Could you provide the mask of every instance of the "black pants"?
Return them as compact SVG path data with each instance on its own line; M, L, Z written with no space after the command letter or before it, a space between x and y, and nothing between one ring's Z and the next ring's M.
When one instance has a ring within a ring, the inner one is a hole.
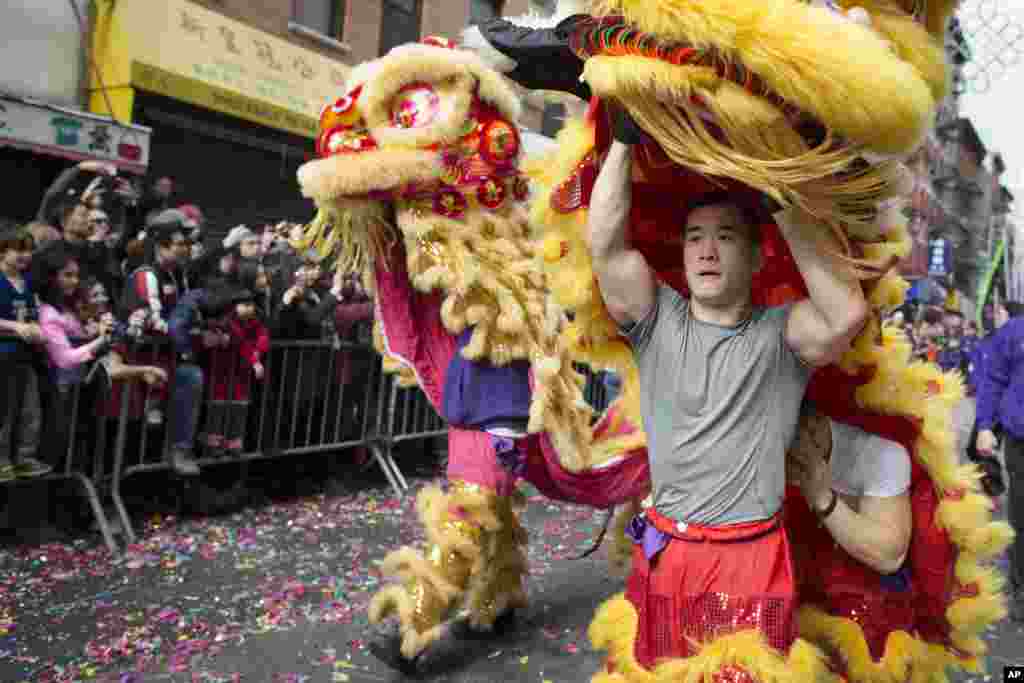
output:
M1005 440L1005 461L1009 482L1007 494L1008 510L1008 520L1017 535L1009 550L1011 586L1018 592L1024 591L1024 439L1007 434Z

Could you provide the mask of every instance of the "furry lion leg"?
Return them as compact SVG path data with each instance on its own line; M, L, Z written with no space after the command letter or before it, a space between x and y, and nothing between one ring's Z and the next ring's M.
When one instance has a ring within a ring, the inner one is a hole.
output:
M411 660L442 635L441 625L452 610L460 603L471 575L480 564L485 536L498 528L499 522L493 511L494 494L481 488L453 481L447 493L437 486L423 489L417 500L417 512L425 528L428 544L424 553L410 547L403 547L391 553L384 559L382 573L399 578L402 583L386 587L375 596L370 605L369 616L371 623L377 624L390 616L397 617L402 638L402 655Z
M499 615L508 610L527 606L527 599L523 580L527 572L526 556L523 549L527 541L527 533L518 520L517 499L510 497L496 497L494 513L501 526L487 535L480 564L479 571L474 570L474 576L467 597L470 627L480 630L489 630Z

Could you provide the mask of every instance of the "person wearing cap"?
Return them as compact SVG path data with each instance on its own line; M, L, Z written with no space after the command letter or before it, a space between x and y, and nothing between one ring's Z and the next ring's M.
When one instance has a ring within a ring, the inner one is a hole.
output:
M145 262L128 275L120 301L119 312L122 319L127 320L141 310L146 314L144 329L146 335L166 335L169 329L167 319L184 291L178 266L182 245L186 244L183 216L180 212L166 211L151 223L147 231ZM147 395L146 419L154 427L164 422L162 404L168 397L167 389ZM167 451L167 460L173 470L184 477L198 474L198 467L182 452L173 448ZM165 353L162 349L156 351L155 364L165 367L169 374L173 365L173 353ZM142 337L129 352L136 354L146 347L146 338Z
M224 239L223 246L236 254L239 259L246 260L258 260L263 255L263 242L260 234L243 225L239 225L232 229Z

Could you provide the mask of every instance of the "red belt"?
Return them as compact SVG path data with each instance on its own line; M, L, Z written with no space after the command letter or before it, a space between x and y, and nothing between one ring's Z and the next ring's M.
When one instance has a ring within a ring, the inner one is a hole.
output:
M659 513L654 507L645 510L646 517L658 530L677 539L690 541L726 542L752 539L766 534L778 528L782 522L782 515L781 511L769 519L749 522L716 526L680 523Z

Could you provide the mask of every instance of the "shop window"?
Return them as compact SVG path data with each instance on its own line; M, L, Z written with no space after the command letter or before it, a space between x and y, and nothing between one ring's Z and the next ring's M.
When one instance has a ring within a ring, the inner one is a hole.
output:
M380 50L382 56L398 45L419 41L421 36L421 0L382 0L382 16Z
M343 37L346 12L346 0L292 0L292 21L325 36L339 40Z

